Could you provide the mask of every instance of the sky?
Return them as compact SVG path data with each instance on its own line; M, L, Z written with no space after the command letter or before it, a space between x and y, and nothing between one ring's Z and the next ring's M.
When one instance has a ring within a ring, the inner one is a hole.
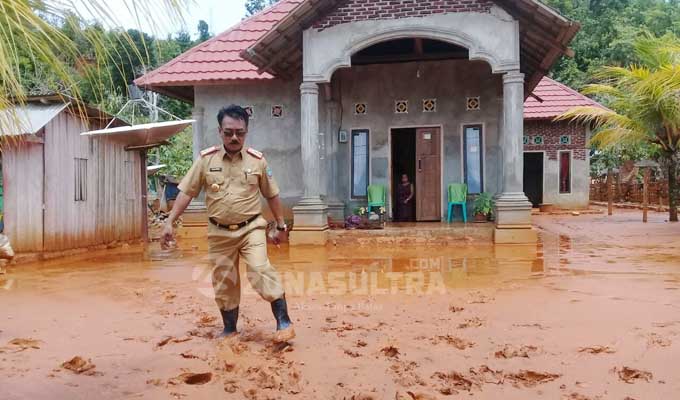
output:
M213 34L219 34L237 23L245 17L245 0L193 0L184 12L185 25L184 29L190 33L194 39L197 35L197 27L199 20L206 20ZM127 10L133 4L139 4L140 0L107 0L99 2L105 3L110 7L111 13L117 21L117 25L121 25L127 29L137 29L141 26L141 30L159 37L164 37L170 34L175 33L182 29L182 25L175 21L171 21L160 13L149 16L150 12L136 12L141 18L139 23L135 22L134 13ZM74 0L74 8L88 20L102 20L85 6L83 0ZM150 9L157 9L165 0L144 0Z

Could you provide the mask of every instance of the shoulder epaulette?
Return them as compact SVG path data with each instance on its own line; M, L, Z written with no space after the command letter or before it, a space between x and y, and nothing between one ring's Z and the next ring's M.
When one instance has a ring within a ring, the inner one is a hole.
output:
M247 153L258 159L262 159L263 157L263 153L252 148L248 148L247 151Z
M202 157L213 153L219 150L221 148L218 146L212 146L212 147L205 149L200 152L200 154Z

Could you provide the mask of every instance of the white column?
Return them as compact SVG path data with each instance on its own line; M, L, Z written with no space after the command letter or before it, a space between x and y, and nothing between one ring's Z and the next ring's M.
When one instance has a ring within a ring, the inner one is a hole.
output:
M524 74L517 71L504 74L503 79L503 118L500 139L502 158L503 175L502 180L502 192L496 197L496 219L495 242L500 243L536 243L536 235L531 226L531 205L523 190L523 115L524 93Z
M327 240L328 223L327 218L327 206L321 196L322 189L321 168L321 158L319 142L319 91L318 84L313 82L303 82L300 88L301 94L301 153L303 169L303 196L299 204L293 208L294 220L293 230L290 235L290 243L294 245L305 244L325 244Z
M205 140L203 136L204 128L203 130L204 122L204 108L195 106L192 110L192 118L195 122L192 123L192 147L193 159L195 160L200 157L200 152L204 146ZM202 214L206 212L205 195L202 191L197 198L193 198L187 209L187 214L196 213ZM201 217L198 216L193 219L201 220Z
M303 82L300 88L301 94L301 150L303 165L303 171L304 193L303 201L320 201L321 186L320 167L319 140L319 91L318 84L309 82Z

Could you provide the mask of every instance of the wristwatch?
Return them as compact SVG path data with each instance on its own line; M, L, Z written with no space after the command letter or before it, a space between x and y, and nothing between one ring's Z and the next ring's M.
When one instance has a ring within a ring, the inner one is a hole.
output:
M278 231L282 231L282 232L287 230L287 224L286 226L285 222L283 226L279 226L278 223L276 228Z

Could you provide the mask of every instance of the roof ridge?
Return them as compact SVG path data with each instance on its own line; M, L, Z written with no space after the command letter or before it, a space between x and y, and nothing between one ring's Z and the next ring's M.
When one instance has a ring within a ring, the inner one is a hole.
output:
M249 22L253 21L276 8L295 0L281 0L276 2L257 13L241 20L241 21L217 35L193 47L186 50L182 53L155 69L135 79L133 82L137 85L137 81L142 79L147 80L154 77L166 69L183 60L202 48L207 46L218 40L220 38L232 33L241 26ZM239 40L243 42L247 40Z

